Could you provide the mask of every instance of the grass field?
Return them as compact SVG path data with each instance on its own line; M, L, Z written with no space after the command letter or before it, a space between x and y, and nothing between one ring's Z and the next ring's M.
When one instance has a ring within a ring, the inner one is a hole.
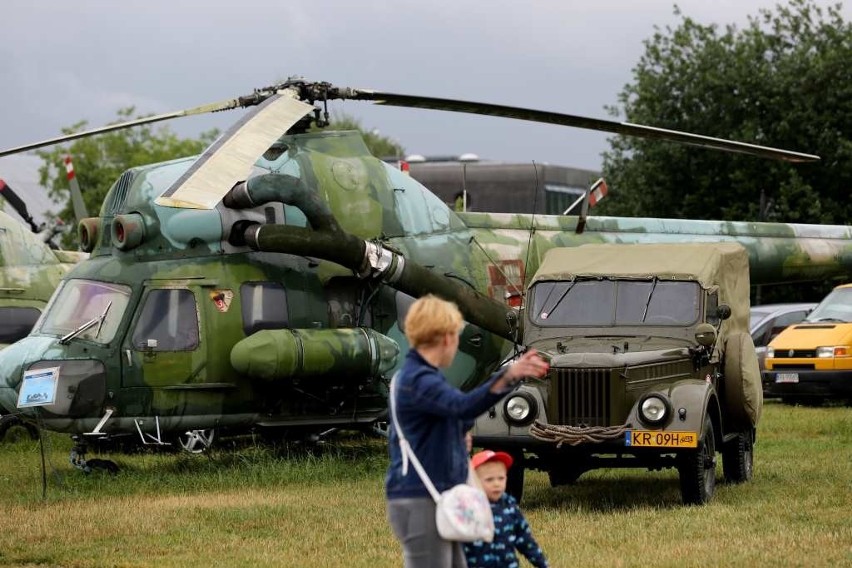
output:
M326 445L319 454L252 446L214 451L211 455L110 455L123 469L117 476L78 473L67 461L71 443L65 436L46 436L47 496L42 500L41 458L37 442L26 441L0 447L0 566L317 566L382 568L401 565L401 554L385 520L382 483L386 462L385 441L347 435ZM714 500L704 507L682 507L675 473L632 470L589 472L575 486L550 489L545 474L528 472L523 508L552 566L852 566L852 409L845 407L809 408L767 403L759 430L753 482L742 485L719 485Z

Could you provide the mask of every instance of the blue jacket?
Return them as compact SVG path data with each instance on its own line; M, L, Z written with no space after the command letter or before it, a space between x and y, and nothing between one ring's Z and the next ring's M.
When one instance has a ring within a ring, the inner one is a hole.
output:
M514 550L520 551L535 568L547 568L548 564L541 549L533 537L528 523L519 508L515 499L505 492L496 502L491 503L491 507L495 525L495 532L493 541L489 543L478 541L471 543L464 543L464 547L468 568L519 568L518 559Z
M472 427L474 420L506 395L511 389L496 394L488 392L503 370L492 375L488 381L465 393L450 385L438 369L430 364L415 350L410 349L396 379L396 412L403 433L438 491L441 492L467 480L469 459L464 442L465 433ZM409 463L407 474L402 474L402 455L395 427L391 419L389 442L390 464L385 481L387 499L430 497L413 466Z

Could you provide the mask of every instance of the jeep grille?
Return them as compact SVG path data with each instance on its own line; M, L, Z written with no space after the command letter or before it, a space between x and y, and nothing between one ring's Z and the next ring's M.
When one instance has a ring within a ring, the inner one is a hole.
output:
M558 391L557 410L557 418L552 423L575 426L609 426L610 412L610 369L556 369L556 382Z

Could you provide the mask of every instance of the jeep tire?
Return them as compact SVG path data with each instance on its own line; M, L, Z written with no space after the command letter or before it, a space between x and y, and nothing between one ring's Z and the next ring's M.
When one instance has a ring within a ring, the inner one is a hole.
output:
M523 494L524 486L525 468L524 457L523 453L512 452L513 464L507 471L507 479L506 492L512 495L520 504Z
M584 470L574 467L567 466L569 467L558 467L548 470L548 474L551 487L556 487L566 485L572 485L576 483L579 478L584 472Z
M746 331L732 333L726 340L724 358L724 377L723 400L726 423L737 429L744 429L756 426L762 413L763 399L763 389L761 381L758 361L754 345L751 337Z
M684 504L691 505L705 504L711 499L715 491L716 478L715 469L715 437L711 420L708 414L705 418L699 442L696 450L684 452L678 455L678 467L682 500Z
M722 463L725 480L730 483L739 483L750 481L753 476L753 440L751 432L740 432L731 440L723 445L722 454L723 461Z

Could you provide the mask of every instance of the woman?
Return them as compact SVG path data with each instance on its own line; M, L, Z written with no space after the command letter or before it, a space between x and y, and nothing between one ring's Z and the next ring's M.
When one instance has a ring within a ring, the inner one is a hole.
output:
M465 435L477 417L504 397L521 378L528 377L543 377L549 366L531 349L509 366L492 375L486 382L466 394L447 383L439 369L450 366L456 354L464 320L454 304L428 294L413 304L405 320L405 333L411 347L395 382L395 405L400 428L438 491L441 492L467 480L469 460L465 444ZM406 568L462 568L466 566L461 544L444 540L438 535L435 519L435 503L413 468L409 468L407 474L402 473L402 456L396 431L392 425L389 440L390 464L385 482L389 521L395 534L402 544Z

